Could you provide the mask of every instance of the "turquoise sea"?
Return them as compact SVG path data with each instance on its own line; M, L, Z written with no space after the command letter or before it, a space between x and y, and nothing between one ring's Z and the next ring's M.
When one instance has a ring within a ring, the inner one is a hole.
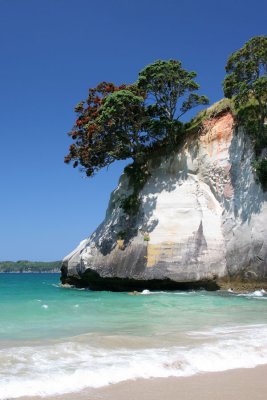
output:
M0 274L0 399L11 399L27 395L50 395L78 391L87 387L99 387L127 379L175 376L186 376L209 371L219 371L236 368L245 368L267 363L267 295L263 290L241 295L227 291L209 292L204 291L190 292L153 292L145 291L138 296L127 293L97 292L60 287L58 274Z

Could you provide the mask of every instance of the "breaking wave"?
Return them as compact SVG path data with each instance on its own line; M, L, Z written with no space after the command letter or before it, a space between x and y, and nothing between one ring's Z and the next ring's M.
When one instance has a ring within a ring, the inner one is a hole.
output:
M238 368L248 368L267 363L267 324L256 324L248 326L234 326L201 331L188 332L188 336L192 339L188 346L172 346L164 348L129 349L122 347L118 349L102 348L97 348L85 343L73 340L71 341L38 346L11 347L0 350L0 400L10 399L22 396L44 396L79 391L87 387L95 388L130 379L142 378L180 376L188 376L203 372L220 371Z

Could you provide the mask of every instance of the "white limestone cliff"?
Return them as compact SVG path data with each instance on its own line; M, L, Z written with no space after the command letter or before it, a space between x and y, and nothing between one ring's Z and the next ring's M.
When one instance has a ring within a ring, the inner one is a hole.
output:
M134 218L125 214L120 206L121 200L130 194L132 190L127 175L123 174L117 187L111 196L105 220L89 238L85 240L70 254L63 260L62 281L96 289L123 290L145 288L170 288L206 286L210 283L218 285L224 280L255 281L267 281L267 195L256 181L251 164L253 157L253 147L248 136L239 128L234 128L234 119L230 111L226 111L203 122L201 133L196 138L189 138L180 150L168 156L154 157L149 163L150 176L140 193L141 205L139 212ZM126 234L127 240L118 240L122 232Z

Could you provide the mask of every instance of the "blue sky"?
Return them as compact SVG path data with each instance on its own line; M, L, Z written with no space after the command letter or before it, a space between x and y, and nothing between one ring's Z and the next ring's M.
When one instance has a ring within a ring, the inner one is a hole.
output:
M75 120L74 106L81 100L86 98L88 89L103 80L117 83L134 82L141 68L157 59L177 59L182 61L184 68L198 72L197 82L201 85L201 94L207 95L212 103L222 97L221 83L224 77L224 66L228 56L253 36L267 33L267 0L242 1L236 0L213 1L165 0L0 0L0 93L1 135L0 260L52 260L61 259L94 230L103 219L111 190L115 188L124 163L115 164L92 179L84 178L82 174L63 163L64 156L68 151L70 140L67 135Z

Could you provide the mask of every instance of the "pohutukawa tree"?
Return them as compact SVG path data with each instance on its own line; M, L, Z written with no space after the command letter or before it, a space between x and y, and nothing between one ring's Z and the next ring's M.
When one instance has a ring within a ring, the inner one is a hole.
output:
M99 122L100 125L103 130L105 137L112 147L110 153L114 160L116 160L131 158L135 161L138 161L149 140L148 134L144 131L148 118L145 106L144 99L134 86L129 86L128 88L115 92L108 97L106 99L100 111Z
M122 85L118 87L112 83L102 82L95 88L89 89L89 95L87 101L79 103L75 109L78 115L76 122L70 134L75 143L70 146L69 153L65 158L65 163L73 162L74 167L80 166L86 172L87 176L92 176L100 169L109 165L114 161L126 159L131 157L135 159L140 151L146 140L146 136L142 134L143 126L145 118L144 98L139 90L133 86Z
M261 183L264 190L267 190L267 158L263 155L262 151L267 145L267 128L266 124L267 114L267 36L256 36L250 40L239 50L233 53L229 58L226 67L227 75L223 83L225 96L229 98L233 98L236 106L239 110L238 115L247 132L254 138L255 159L253 163L254 169L258 178Z
M199 85L194 80L196 73L183 70L180 62L175 60L165 61L158 60L141 71L136 84L116 86L112 83L103 82L94 88L89 89L89 95L86 101L79 103L75 109L78 115L76 122L70 134L74 142L70 147L69 152L65 159L66 164L72 162L74 167L80 166L86 172L87 176L93 176L98 170L109 165L116 160L132 158L135 163L142 163L148 147L155 142L166 139L173 143L175 135L179 133L182 124L177 120L190 109L198 105L208 103L208 99L204 96L200 96L193 92L199 89Z
M223 84L225 97L233 98L237 107L244 105L250 100L256 101L258 111L257 113L260 131L263 133L264 127L264 122L267 115L267 36L256 36L250 40L239 50L233 53L229 58L225 67L228 74L224 80Z
M192 71L190 72L183 69L180 61L174 60L159 60L147 66L139 73L139 77L137 83L138 87L147 92L148 98L151 102L147 109L150 111L152 128L157 129L158 126L163 131L165 127L165 134L169 136L173 142L175 136L179 132L181 125L178 121L189 110L199 105L207 105L209 101L207 97L192 93L199 89L199 85L195 81L196 73Z

